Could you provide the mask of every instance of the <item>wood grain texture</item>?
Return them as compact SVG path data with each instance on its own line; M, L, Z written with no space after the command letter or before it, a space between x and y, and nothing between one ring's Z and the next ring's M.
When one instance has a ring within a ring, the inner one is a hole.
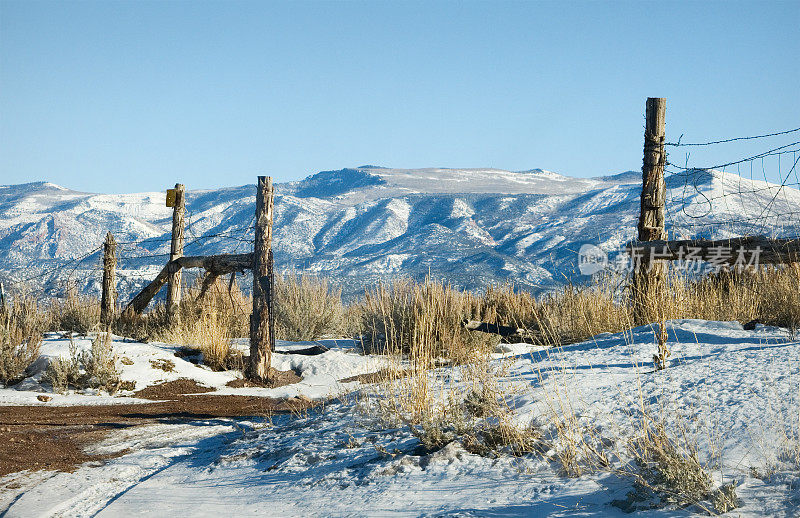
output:
M666 239L665 224L665 210L666 188L664 178L664 169L666 162L665 145L665 122L666 98L648 98L646 104L646 119L644 136L642 178L642 189L640 201L640 212L638 226L638 239L643 242ZM634 262L634 267L631 292L634 324L640 325L652 322L660 318L660 302L665 294L666 282L666 264L658 261L650 262L647 257L637 257Z
M270 306L272 294L272 288L270 274L270 255L272 240L273 206L273 186L271 177L259 176L257 185L255 238L252 267L253 277L253 311L250 324L250 363L247 377L267 381L270 371L272 346Z
M116 309L116 292L115 283L116 263L117 259L116 252L116 242L111 232L108 232L104 244L103 267L101 305L101 314L100 319L102 324L107 327L111 325L115 317Z
M170 263L183 256L184 237L185 189L184 184L175 184L175 200L173 210L172 233L170 256ZM181 297L181 280L182 276L180 268L173 267L168 275L167 312L168 320L171 322L178 318L179 314L178 307Z

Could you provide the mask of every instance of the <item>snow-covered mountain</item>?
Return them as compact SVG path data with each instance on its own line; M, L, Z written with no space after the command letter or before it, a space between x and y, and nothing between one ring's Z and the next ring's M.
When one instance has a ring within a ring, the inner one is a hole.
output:
M406 170L364 166L357 168L321 172L298 182L276 184L275 252L277 269L318 272L343 285L346 294L357 294L374 281L403 275L421 277L429 273L468 290L508 280L533 290L546 290L578 277L577 250L587 242L614 253L635 236L642 177L637 171L596 178L572 178L539 169L518 172L490 169L428 169ZM111 231L119 243L119 288L124 298L152 277L167 261L172 209L165 207L163 192L128 194L96 194L77 192L48 183L0 186L0 273L12 287L23 281L55 293L61 279L71 278L87 289L97 289L99 278L99 250L106 232ZM694 171L668 177L668 229L677 237L723 237L740 234L797 235L800 224L791 214L800 214L800 191L717 171ZM187 194L186 254L242 253L252 248L255 186L248 185L214 190L190 190Z

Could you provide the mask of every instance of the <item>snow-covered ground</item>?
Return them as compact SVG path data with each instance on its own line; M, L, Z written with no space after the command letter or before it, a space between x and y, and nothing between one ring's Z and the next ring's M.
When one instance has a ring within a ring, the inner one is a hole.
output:
M143 343L115 336L112 342L112 347L119 360L116 365L121 370L120 380L136 382L134 389L113 396L91 389L63 394L54 391L41 379L51 358L70 356L70 340L61 333L48 333L43 341L40 358L31 368L31 375L13 387L0 389L0 405L46 405L50 406L148 403L152 401L133 397L134 392L150 386L179 379L190 379L205 387L214 388L217 395L248 395L284 399L303 395L312 400L325 400L350 391L359 386L358 382L339 382L355 375L376 372L386 365L384 359L360 355L353 340L322 340L315 342L291 342L277 341L276 350L281 351L321 344L330 349L321 355L309 356L273 353L272 366L281 371L293 371L304 379L299 383L276 388L247 387L233 388L225 385L242 376L235 371L216 372L205 366L174 355L182 346L154 342ZM71 340L77 351L91 350L92 337L76 337ZM247 340L236 340L233 346L247 352ZM157 367L165 361L171 363L170 371ZM53 399L46 402L37 399L43 392Z
M391 427L359 410L364 398L339 398L302 416L281 415L268 419L211 419L182 424L157 424L121 430L90 448L95 453L131 452L98 466L85 465L72 474L44 472L10 475L0 480L0 511L9 516L168 516L189 508L194 516L419 516L628 516L610 502L624 499L633 487L632 480L606 469L571 479L562 474L552 455L488 458L468 453L456 442L427 455L406 427ZM533 424L552 437L554 419L565 416L598 434L609 447L623 450L642 414L661 415L697 442L701 458L714 478L714 485L733 482L742 505L729 516L797 516L800 511L800 467L788 453L797 446L800 376L800 343L782 329L760 326L750 332L737 323L683 320L668 322L671 355L668 369L653 373L654 331L644 326L626 333L601 335L589 341L556 349L544 349L519 344L499 349L490 363L503 374L499 380L519 424ZM295 360L276 358L278 365L292 363L308 376L297 390L314 398L359 387L339 384L334 379L374 369L378 359L356 355L342 346L323 355ZM169 352L169 346L118 342L114 344L135 362L124 375L143 375L151 358ZM193 376L204 384L223 387L222 376L189 364L162 378ZM691 509L666 508L633 514L652 516L690 515ZM0 390L3 404L19 402L25 390ZM459 369L441 368L436 376L459 383ZM86 400L99 396L72 395L73 400L54 400L47 404L72 404L75 398ZM31 381L28 392L38 389Z

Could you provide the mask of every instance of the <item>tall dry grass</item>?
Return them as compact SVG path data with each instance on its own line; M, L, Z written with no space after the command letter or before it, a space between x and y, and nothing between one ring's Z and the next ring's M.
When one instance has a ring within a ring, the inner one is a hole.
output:
M675 274L671 275L669 280L668 299L664 304L666 318L697 318L709 320L737 321L745 323L755 320L765 324L796 329L800 323L800 269L795 265L775 267L770 266L741 271L723 271L705 276L700 279L690 279L683 275Z
M467 331L462 324L468 318L475 303L473 295L459 291L444 283L427 278L420 284L407 279L394 281L391 285L382 284L367 292L360 305L360 316L363 342L365 351L382 354L407 354L414 368L426 369L432 366L439 360L446 360L458 363L464 363L489 350L500 340L496 336Z
M634 320L628 294L628 286L625 280L601 277L592 284L583 286L568 285L538 298L509 284L488 287L481 296L473 298L472 317L488 322L518 327L529 331L534 342L544 345L559 345L585 340L603 332L619 332L632 328ZM788 328L794 332L800 327L800 266L792 265L780 267L766 267L741 271L722 271L697 278L688 276L680 272L670 272L667 278L666 296L661 300L647 301L651 309L653 323L671 319L693 318L707 320L738 321L743 324L751 321Z
M81 294L74 284L70 284L67 288L65 297L51 300L44 307L46 315L46 328L50 331L67 331L85 335L91 332L100 330L100 302L99 298Z
M345 307L339 290L322 278L291 274L276 277L276 334L279 339L312 340L327 336L360 335L368 352L389 354L404 353L423 369L442 361L464 363L492 348L498 340L497 336L464 330L463 320L473 319L527 330L527 340L544 345L556 346L585 340L602 332L620 332L632 327L633 319L624 279L601 278L589 286L570 285L537 297L510 284L491 286L479 294L461 292L442 282L400 280L368 290L362 299ZM679 318L754 321L786 327L794 331L800 324L800 268L789 266L737 272L722 272L697 279L671 272L664 300L652 301L654 321ZM116 333L142 340L155 340L204 345L218 367L226 363L220 359L230 352L230 339L248 337L252 300L237 287L218 280L198 302L199 284L187 289L181 302L178 323L168 324L164 304L158 304L143 316L122 315L112 327ZM70 289L66 297L37 305L26 313L38 331L70 331L84 334L99 330L99 301Z
M217 370L241 369L243 365L242 353L232 346L233 339L249 337L252 297L242 292L236 283L230 284L218 278L200 298L201 284L197 282L186 290L179 306L177 321L170 323L167 318L165 304L159 303L143 316L123 315L114 327L122 334L144 340L153 340L181 344L199 349L203 353L204 363ZM276 276L275 295L275 324L276 338L291 340L314 340L329 336L340 336L347 327L340 291L323 279L317 277L289 274Z
M520 328L526 331L531 341L543 345L559 345L584 340L602 332L617 332L631 328L632 322L630 310L624 302L620 302L621 297L618 288L608 279L603 279L590 286L578 286L569 284L560 289L537 298L527 291L517 289L511 284L489 286L481 296L473 298L472 317L487 322Z

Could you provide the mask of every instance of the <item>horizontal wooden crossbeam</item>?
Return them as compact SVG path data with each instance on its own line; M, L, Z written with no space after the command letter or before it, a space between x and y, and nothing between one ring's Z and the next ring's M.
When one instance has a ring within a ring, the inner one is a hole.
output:
M144 289L131 300L126 309L141 314L163 285L167 282L169 275L183 268L203 268L215 278L221 275L233 272L240 272L252 268L253 262L253 253L247 254L225 254L209 256L188 256L180 257L167 263L152 282L147 285Z
M714 240L699 239L695 240L659 240L630 243L626 246L626 252L635 259L646 261L656 260L673 261L704 261L720 266L754 266L760 264L786 264L800 261L800 239L776 239L760 236Z

